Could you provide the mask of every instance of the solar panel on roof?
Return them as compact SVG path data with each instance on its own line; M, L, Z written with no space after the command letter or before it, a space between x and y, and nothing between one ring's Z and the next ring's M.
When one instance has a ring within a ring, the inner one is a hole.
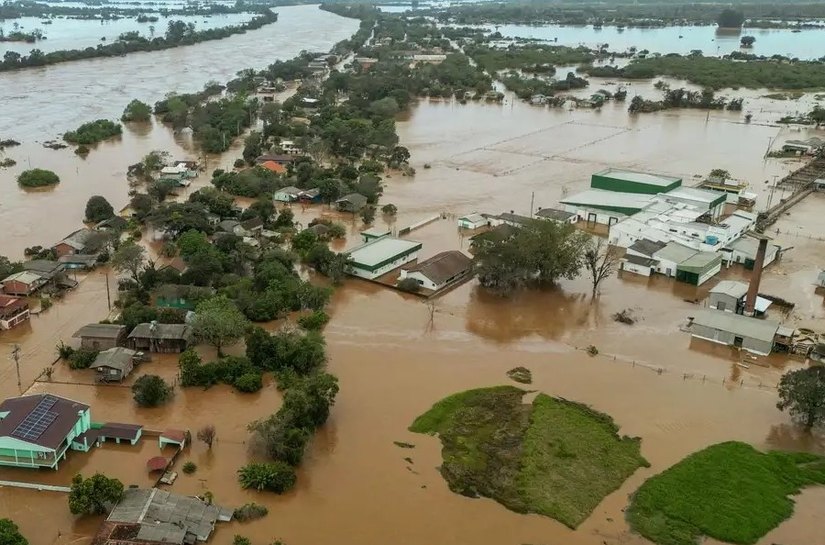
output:
M45 431L58 417L58 413L49 410L59 401L54 396L46 395L18 426L11 433L11 435L25 440L35 441L40 438Z

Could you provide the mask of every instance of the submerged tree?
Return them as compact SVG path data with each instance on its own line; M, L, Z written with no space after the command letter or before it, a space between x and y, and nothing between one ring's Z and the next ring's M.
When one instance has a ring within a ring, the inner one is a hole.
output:
M2 518L0 521L0 544L5 545L28 545L27 539L20 533L17 525L11 520L7 518Z
M198 430L197 434L197 438L201 441L205 443L209 449L211 449L216 436L216 429L214 425L209 424L204 426Z
M117 271L123 273L128 273L133 281L140 287L141 285L141 273L143 270L146 259L145 254L145 249L133 241L122 243L111 259L112 266Z
M221 348L237 343L246 332L249 326L248 321L233 302L224 296L219 296L206 300L197 306L195 318L193 324L193 329L196 337L205 342L215 347L220 358L223 354Z
M96 223L110 218L114 216L114 210L112 206L103 196L95 195L88 199L85 209L85 218L87 221Z
M150 120L152 111L152 107L134 98L126 107L122 115L121 120L125 122L145 122Z
M791 416L802 423L808 429L825 421L825 367L816 366L789 372L782 376L778 387L779 399L777 403L777 408L783 411L787 409Z
M733 9L727 8L720 13L717 19L717 23L720 28L741 28L744 22L745 18L743 13Z
M136 403L142 407L155 407L163 404L171 398L172 394L172 387L163 380L160 376L154 375L144 375L137 379L132 387L133 396Z
M618 267L620 260L620 255L616 248L609 245L610 244L599 236L589 242L584 252L584 262L587 269L590 274L592 285L592 296L594 299L599 291L601 282L615 273Z
M77 474L73 477L68 500L71 513L83 515L96 515L106 513L108 508L119 502L122 497L124 488L122 482L114 478L109 478L102 474L97 473L91 477L84 479L81 474Z

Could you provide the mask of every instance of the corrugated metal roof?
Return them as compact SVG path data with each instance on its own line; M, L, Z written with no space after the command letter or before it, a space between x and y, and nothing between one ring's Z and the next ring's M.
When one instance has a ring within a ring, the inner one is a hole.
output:
M592 175L597 176L619 179L632 182L665 187L677 182L681 182L681 178L669 176L622 169L614 168L608 168Z
M744 297L747 293L748 289L748 285L744 282L728 280L723 280L711 289L709 293L726 295L738 299Z
M563 204L587 206L598 208L605 207L628 208L640 210L649 204L656 196L647 194L616 192L598 189L590 189L585 191L571 195L559 201Z
M420 249L422 245L418 242L386 236L374 240L355 248L348 253L354 264L370 267L411 250Z
M693 324L731 333L735 335L765 341L772 341L779 327L779 323L767 320L749 317L728 312L722 312L715 310L699 310L693 320Z
M688 259L699 252L691 248L675 242L669 242L665 247L655 252L653 257L657 259L669 261L679 264Z

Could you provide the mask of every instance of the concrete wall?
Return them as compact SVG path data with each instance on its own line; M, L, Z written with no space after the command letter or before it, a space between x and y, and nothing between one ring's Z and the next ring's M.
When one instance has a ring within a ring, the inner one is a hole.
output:
M565 205L564 207L565 211L573 213L577 215L579 220L587 222L588 221L592 221L595 216L595 223L608 225L617 223L626 217L626 215L621 213L587 208L576 205Z
M736 313L738 301L736 298L726 294L714 293L709 293L709 307L718 310L722 310L726 312ZM720 309L719 306L720 302L724 304L724 308Z
M719 330L693 323L691 330L693 336L708 340L712 342L729 346L734 346L736 337L733 333ZM766 355L770 353L773 345L773 343L745 337L742 340L742 348L750 352L761 355Z
M622 261L621 265L621 269L624 271L633 273L648 277L651 275L651 271L650 267L640 265L636 264L626 261Z

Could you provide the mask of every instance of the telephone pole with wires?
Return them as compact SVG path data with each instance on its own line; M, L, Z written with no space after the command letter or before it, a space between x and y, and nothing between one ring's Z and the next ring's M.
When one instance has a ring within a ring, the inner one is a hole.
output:
M22 388L22 383L21 379L19 362L20 358L20 345L15 344L12 352L12 356L15 362L16 367L18 386L19 392L22 396L23 391Z

